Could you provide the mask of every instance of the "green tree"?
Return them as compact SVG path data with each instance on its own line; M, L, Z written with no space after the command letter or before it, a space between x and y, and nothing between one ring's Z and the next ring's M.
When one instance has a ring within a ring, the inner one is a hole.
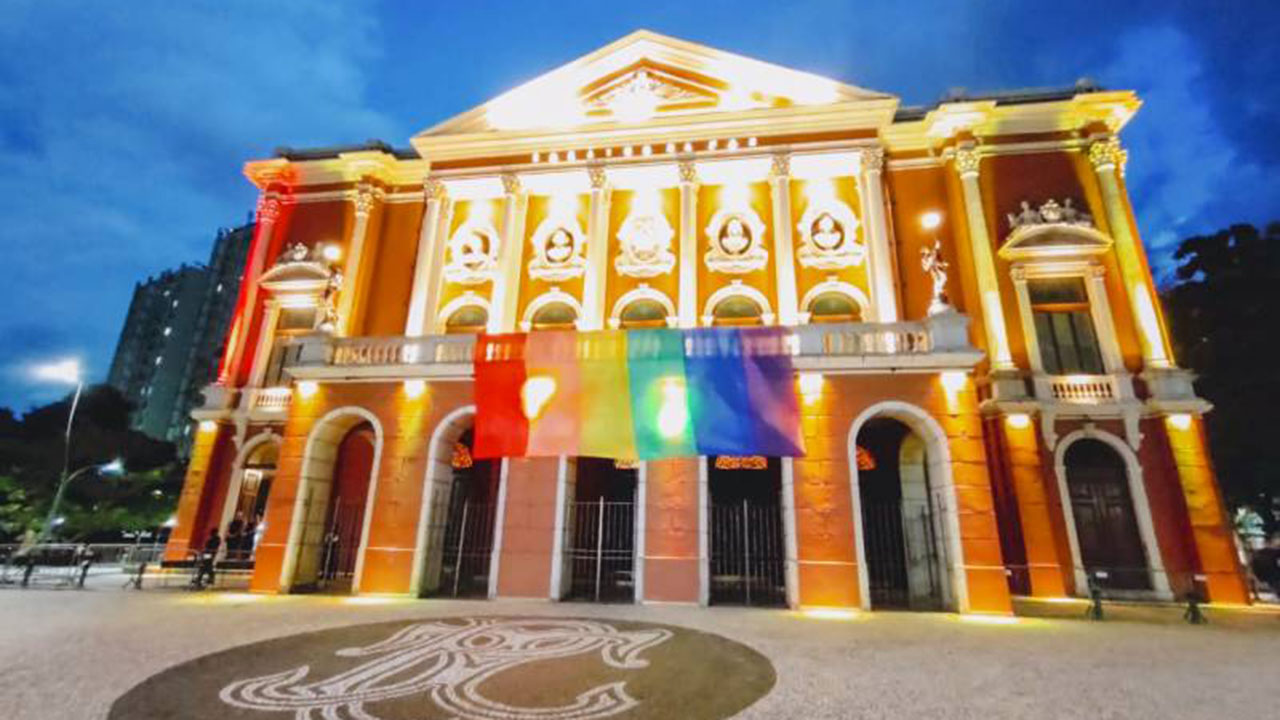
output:
M116 389L103 385L85 389L77 414L71 442L71 470L89 465L106 463L118 457L124 459L126 474L115 478L86 473L75 480L64 497L61 514L67 519L58 532L62 539L116 540L122 531L152 529L163 523L173 510L182 481L182 469L172 444L151 439L129 427L130 405ZM62 468L65 424L70 407L70 397L32 410L19 419L6 409L0 409L0 540L18 538L28 529L37 529L45 517L59 481Z
M1280 224L1270 224L1263 233L1251 225L1235 225L1212 235L1187 238L1174 253L1177 261L1176 282L1163 293L1165 306L1178 361L1198 374L1197 391L1215 405L1207 420L1207 430L1219 478L1227 499L1233 507L1252 506L1274 526L1277 519L1270 510L1280 503L1280 444L1273 430L1280 405L1280 377L1278 373L1280 312Z

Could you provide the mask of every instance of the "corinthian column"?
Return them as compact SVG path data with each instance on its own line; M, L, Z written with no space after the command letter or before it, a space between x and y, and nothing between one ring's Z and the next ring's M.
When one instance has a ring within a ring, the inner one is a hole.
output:
M769 180L771 189L778 312L778 323L785 326L795 326L798 322L798 309L794 255L791 230L792 220L790 190L789 156L785 154L776 154L773 159Z
M695 163L691 161L681 161L678 166L680 178L680 210L678 316L679 326L683 328L696 327L698 314L698 293L697 288L698 260L697 201L699 186Z
M496 276L492 293L491 310L488 328L489 333L512 332L516 326L524 238L525 198L518 176L506 173L502 178L505 196L502 239Z
M977 279L988 353L991 360L991 369L995 371L1015 369L1011 357L991 242L984 214L979 180L980 155L975 148L970 146L957 149L954 164L961 181L967 228Z
M1089 158L1098 178L1108 225L1112 236L1118 265L1138 333L1145 367L1168 368L1173 366L1165 350L1165 343L1150 285L1141 257L1138 241L1131 230L1126 200L1117 177L1117 170L1122 168L1126 155L1116 136L1111 136L1090 144Z
M275 224L280 214L280 201L271 194L264 193L259 199L257 206L255 236L242 281L241 297L242 303L233 324L218 380L218 384L232 384L242 360L246 339L253 317L258 289L258 280L264 269L267 252L271 243Z
M894 259L891 252L884 206L882 171L884 160L884 150L878 147L861 150L861 183L866 234L869 251L868 271L878 322L898 322L899 315L894 268Z
M431 334L436 330L435 314L438 307L446 243L441 228L445 205L449 202L444 184L438 178L428 178L424 184L425 207L417 248L414 278L405 330L405 335L410 337Z
M609 229L610 193L607 183L607 176L603 166L593 165L588 168L591 186L587 238L587 266L584 278L582 303L584 315L582 330L598 330L604 327L608 262L608 233Z
M359 279L368 224L374 201L373 188L367 183L363 182L358 185L354 202L355 218L346 250L346 258L343 270L345 285L340 295L337 312L338 317L335 332L337 336L347 336L351 328L352 316L356 295L363 289Z

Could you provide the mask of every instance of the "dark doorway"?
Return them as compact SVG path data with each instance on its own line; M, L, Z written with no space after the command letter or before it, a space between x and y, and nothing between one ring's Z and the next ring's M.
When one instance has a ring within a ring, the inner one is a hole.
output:
M566 521L568 532L565 552L566 568L569 574L567 599L597 602L633 602L635 594L635 502L638 474L636 468L620 467L616 460L581 457L576 460L576 479Z
M940 610L944 607L945 560L937 509L939 501L930 485L923 441L901 422L887 418L874 418L866 423L857 435L859 496L861 508L862 537L871 604L876 609Z
M442 534L436 534L440 539L440 561L437 578L427 594L458 598L484 598L488 596L497 504L501 472L501 461L472 459L473 432L468 429L457 442L451 459L452 479L447 492L447 511Z
M710 544L709 571L709 600L711 604L730 604L754 606L783 606L787 605L785 567L786 559L781 497L782 491L780 458L715 456L707 458Z
M320 572L317 587L323 591L342 593L351 591L363 533L365 511L372 474L375 450L375 434L371 425L363 423L349 430L338 445L328 500L324 535L322 540Z
M1072 510L1081 559L1087 573L1103 588L1131 590L1151 590L1150 576L1131 498L1125 462L1114 449L1102 441L1086 438L1075 442L1067 449L1064 460Z

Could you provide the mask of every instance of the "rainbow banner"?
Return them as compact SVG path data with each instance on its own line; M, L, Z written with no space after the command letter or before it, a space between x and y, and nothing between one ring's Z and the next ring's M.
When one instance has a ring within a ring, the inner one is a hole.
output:
M658 329L590 332L552 331L503 335L480 335L475 354L476 425L474 454L477 458L579 456L643 460L704 455L798 456L803 454L794 371L783 328Z

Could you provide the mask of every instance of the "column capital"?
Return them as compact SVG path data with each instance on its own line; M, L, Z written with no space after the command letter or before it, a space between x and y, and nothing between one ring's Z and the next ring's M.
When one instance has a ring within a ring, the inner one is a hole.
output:
M862 149L859 154L862 168L864 173L880 173L883 169L885 153L882 147L871 147Z
M587 166L588 177L592 190L603 190L607 187L608 177L604 166L600 164L592 164Z
M375 193L373 187L367 183L361 182L358 186L354 200L355 212L357 216L367 218L372 210L375 197Z
M522 185L518 176L513 173L503 173L501 177L504 193L510 196L518 195L522 190Z
M681 183L685 185L695 185L699 183L696 163L689 160L685 160L678 163L678 170Z
M442 200L446 198L448 190L444 182L437 177L429 176L424 181L423 192L426 201L437 200Z
M790 171L790 153L782 152L773 155L770 171L770 180L774 180L789 179Z
M279 215L281 203L276 197L260 197L256 209L257 219L259 223L274 223L277 219Z
M1123 173L1124 167L1128 157L1128 152L1122 148L1118 136L1110 135L1089 144L1088 157L1096 172L1104 172L1112 168L1118 169Z
M955 152L955 167L961 178L972 177L976 178L979 173L981 155L975 146L971 146L957 148Z

